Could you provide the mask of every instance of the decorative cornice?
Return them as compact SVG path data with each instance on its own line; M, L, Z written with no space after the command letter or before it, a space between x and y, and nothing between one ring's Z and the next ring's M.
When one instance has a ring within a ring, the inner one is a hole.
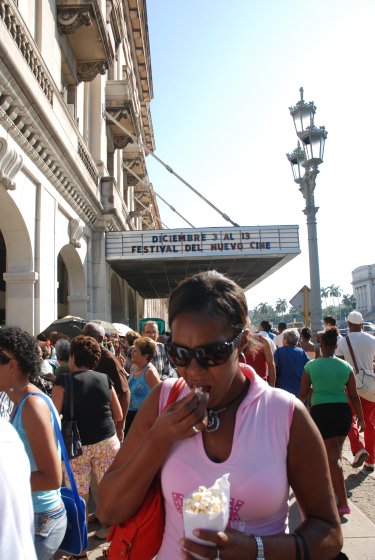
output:
M145 143L147 147L150 151L155 151L155 142L153 128L151 115L150 106L149 102L141 102L141 115L143 128L143 132Z
M22 166L23 160L22 156L13 148L9 148L7 140L4 138L0 137L0 183L4 185L7 189L12 190L16 188L15 182L13 180L16 175Z
M80 141L78 141L78 154L83 162L90 175L96 184L98 183L99 178L99 174L92 158L88 151L85 147L83 143Z
M131 39L130 43L132 48L134 61L137 68L137 75L140 86L141 101L151 101L153 94L150 50L149 39L146 2L143 0L129 0L124 3L126 9L126 13Z
M27 64L33 73L41 88L52 106L53 101L53 83L48 70L38 50L34 45L32 36L25 25L13 1L11 0L0 0L0 21L2 21L9 32Z
M57 23L58 31L62 34L68 34L75 33L80 27L85 26L87 27L92 25L93 21L92 15L88 6L57 6Z
M12 119L4 109L9 102L10 96L3 93L1 85L0 87L0 123L7 129L9 133L35 163L38 167L55 187L60 194L66 199L85 223L92 223L95 219L100 208L99 202L86 195L79 186L79 182L73 178L62 163L63 159L60 154L55 153L52 148L50 140L44 140L41 132L36 130L36 125L28 118L24 115L22 110L18 108L15 100L12 100ZM17 112L21 114L22 118L18 119Z
M12 121L3 109L1 105L2 97L2 88L0 84L0 122L14 139L23 149L34 162L41 171L55 187L62 197L67 201L84 223L88 224L96 230L103 226L105 231L120 231L124 229L124 221L127 215L127 209L123 208L124 218L121 218L117 213L107 214L103 213L103 209L101 204L98 199L87 194L81 189L79 180L74 179L62 164L63 158L54 153L49 143L43 143L38 132L33 130L32 125L28 124L26 117L23 118L21 129ZM98 223L103 225L98 228Z

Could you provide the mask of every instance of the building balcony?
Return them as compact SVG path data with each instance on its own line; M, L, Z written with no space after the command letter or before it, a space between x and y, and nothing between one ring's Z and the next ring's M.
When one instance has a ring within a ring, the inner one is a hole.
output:
M108 80L106 84L106 110L117 122L123 126L132 134L137 137L139 136L139 111L136 103L133 94L129 80ZM134 142L128 134L111 120L107 118L107 124L111 127L114 140L114 145L115 149L123 149L129 144Z
M101 9L100 0L56 0L57 12L57 26L60 33L67 36L69 42L77 61L77 74L78 80L88 82L93 80L99 73L104 75L108 69L112 66L114 58L113 50L107 29L106 18Z

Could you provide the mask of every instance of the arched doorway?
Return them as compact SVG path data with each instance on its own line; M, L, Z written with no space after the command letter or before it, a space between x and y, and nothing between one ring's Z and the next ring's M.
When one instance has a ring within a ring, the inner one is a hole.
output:
M124 311L123 307L122 298L121 287L119 279L115 274L112 274L111 279L111 318L112 322L122 323L124 319Z
M6 248L4 238L0 229L0 325L5 325L5 311L6 289L6 284L4 280L3 275L6 271Z
M81 260L75 247L69 244L63 246L58 255L57 263L58 279L57 297L58 307L58 319L67 315L77 316L86 319L87 315L87 302L88 302L85 271Z
M69 280L68 271L63 258L59 253L57 263L57 279L58 283L57 294L57 313L58 319L62 318L69 314L69 306L68 302L69 286L68 284Z
M1 319L9 325L16 325L31 333L37 332L38 326L38 313L36 309L35 285L39 277L34 268L34 264L32 239L33 231L28 229L31 220L27 221L28 216L22 199L22 191L17 189L13 191L8 191L0 186L0 219L1 241L0 251L1 259L0 269Z

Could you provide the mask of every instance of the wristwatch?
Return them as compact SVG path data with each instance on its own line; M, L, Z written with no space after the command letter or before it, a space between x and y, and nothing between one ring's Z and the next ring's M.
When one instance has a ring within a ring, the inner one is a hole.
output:
M257 550L256 555L256 560L265 560L264 552L264 548L263 541L261 537L254 535L250 535L255 539L256 543Z

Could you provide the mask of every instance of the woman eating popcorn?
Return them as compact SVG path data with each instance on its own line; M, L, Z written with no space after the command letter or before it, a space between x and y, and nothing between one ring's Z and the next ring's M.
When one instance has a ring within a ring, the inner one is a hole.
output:
M160 469L166 517L163 540L157 560L192 559L194 554L204 558L251 560L264 558L268 560L294 559L331 560L341 551L342 537L323 441L317 429L302 404L293 395L269 386L250 367L240 363L240 354L251 339L248 327L248 312L245 294L235 282L214 271L207 271L182 281L171 294L169 302L169 324L171 328L171 341L165 345L169 359L186 383L177 400L163 411L175 379L166 380L153 390L138 413L124 444L100 485L97 515L106 524L120 523L132 516L143 502L153 479ZM206 542L201 544L185 538L182 510L183 498L201 486L209 487L225 473L229 474L230 489L229 520L225 531L199 530L193 534ZM290 485L298 502L304 520L294 534L288 534L288 499Z

